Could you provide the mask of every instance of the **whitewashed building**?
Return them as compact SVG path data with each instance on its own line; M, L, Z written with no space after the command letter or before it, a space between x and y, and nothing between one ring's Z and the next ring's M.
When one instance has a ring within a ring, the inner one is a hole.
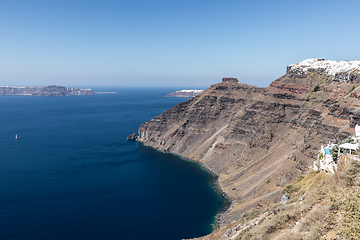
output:
M353 139L355 143L360 143L360 126L356 125L355 128L355 136L352 137L352 139Z
M334 173L334 172L337 168L337 162L333 160L332 154L331 152L332 148L336 146L336 144L329 144L326 146L321 146L321 150L320 150L316 161L315 159L314 165L314 169L316 170L320 170L329 173Z
M338 165L338 161L333 159L333 154L332 156L331 150L337 145L335 144L329 144L326 146L321 146L321 150L320 150L317 158L314 162L314 169L317 170L323 171L329 173L334 173L337 169ZM340 157L346 161L350 158L352 159L359 160L359 157L354 155L357 149L359 148L360 144L360 126L356 125L355 128L355 134L352 138L354 141L354 143L345 143L338 145L338 150L337 159L341 158Z

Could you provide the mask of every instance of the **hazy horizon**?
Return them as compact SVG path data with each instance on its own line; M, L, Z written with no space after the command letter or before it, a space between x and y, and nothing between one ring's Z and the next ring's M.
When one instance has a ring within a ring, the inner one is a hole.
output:
M360 2L352 0L338 1L311 1L307 0L299 2L277 1L186 1L143 0L135 1L93 0L57 1L33 0L0 1L0 28L2 35L0 39L0 86L42 86L46 85L81 86L154 86L182 87L203 89L213 84L220 82L222 77L236 77L243 83L265 87L284 74L288 65L310 58L323 58L333 60L359 60L360 52L358 45L359 34L357 16ZM342 9L346 9L346 14L342 14Z
M175 91L180 90L204 90L211 86L207 86L203 87L189 86L113 86L107 85L109 86L103 85L92 85L94 86L86 85L70 85L50 84L52 85L46 84L48 85L0 85L0 87L42 87L47 86L58 85L63 87L67 87L85 89L89 88L92 90L97 91L96 89L147 89L171 89Z

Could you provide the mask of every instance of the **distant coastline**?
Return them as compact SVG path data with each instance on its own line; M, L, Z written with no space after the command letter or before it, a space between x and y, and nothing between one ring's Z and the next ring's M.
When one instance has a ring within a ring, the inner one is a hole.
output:
M94 92L97 94L115 94L118 92Z
M117 92L94 92L93 90L89 89L83 89L73 88L56 85L49 85L51 86L31 87L27 87L5 86L0 86L0 96L24 95L27 96L40 96L44 97L59 96L64 96L85 95L108 94L113 94Z
M205 90L181 90L179 91L175 91L177 92L170 93L164 97L194 97L202 93Z

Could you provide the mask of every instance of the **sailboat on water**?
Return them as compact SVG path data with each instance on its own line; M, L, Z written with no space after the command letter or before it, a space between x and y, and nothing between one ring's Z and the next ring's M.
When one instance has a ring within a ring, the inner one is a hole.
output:
M15 139L18 139L17 133L15 136Z

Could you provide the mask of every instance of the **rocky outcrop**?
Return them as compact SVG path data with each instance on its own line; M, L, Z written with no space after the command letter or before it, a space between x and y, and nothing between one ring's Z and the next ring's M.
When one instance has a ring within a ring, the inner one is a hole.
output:
M271 83L270 86L276 88L287 91L288 92L297 94L306 93L310 90L307 89L307 87L301 86L288 85L284 84L280 84L274 81L274 82Z
M237 78L229 77L224 77L226 78L222 78L222 82L227 82L238 83L238 79Z
M346 82L354 82L359 79L357 79L357 75L352 73L348 73L344 72L346 73L336 73L334 76L333 81Z
M129 140L135 140L139 137L138 136L137 137L135 133L128 135L127 138Z
M261 88L232 81L227 81L212 85L201 94L185 102L179 104L140 126L139 131L139 140L145 144L166 152L174 153L199 162L219 176L218 180L220 188L234 201L230 210L221 217L224 225L240 218L244 212L250 209L262 200L271 198L278 194L282 187L296 180L297 176L306 171L313 161L321 145L333 141L341 140L349 136L360 117L360 101L357 97L360 90L350 82L338 82L325 76L323 71L305 71L295 74L291 67L286 74L273 82L266 88ZM340 97L335 94L339 92L346 93Z
M57 85L50 85L52 86L34 87L12 87L6 86L0 87L0 95L20 95L41 96L45 97L52 96L60 96L81 95L96 95L96 93L90 89L82 89L65 87Z

